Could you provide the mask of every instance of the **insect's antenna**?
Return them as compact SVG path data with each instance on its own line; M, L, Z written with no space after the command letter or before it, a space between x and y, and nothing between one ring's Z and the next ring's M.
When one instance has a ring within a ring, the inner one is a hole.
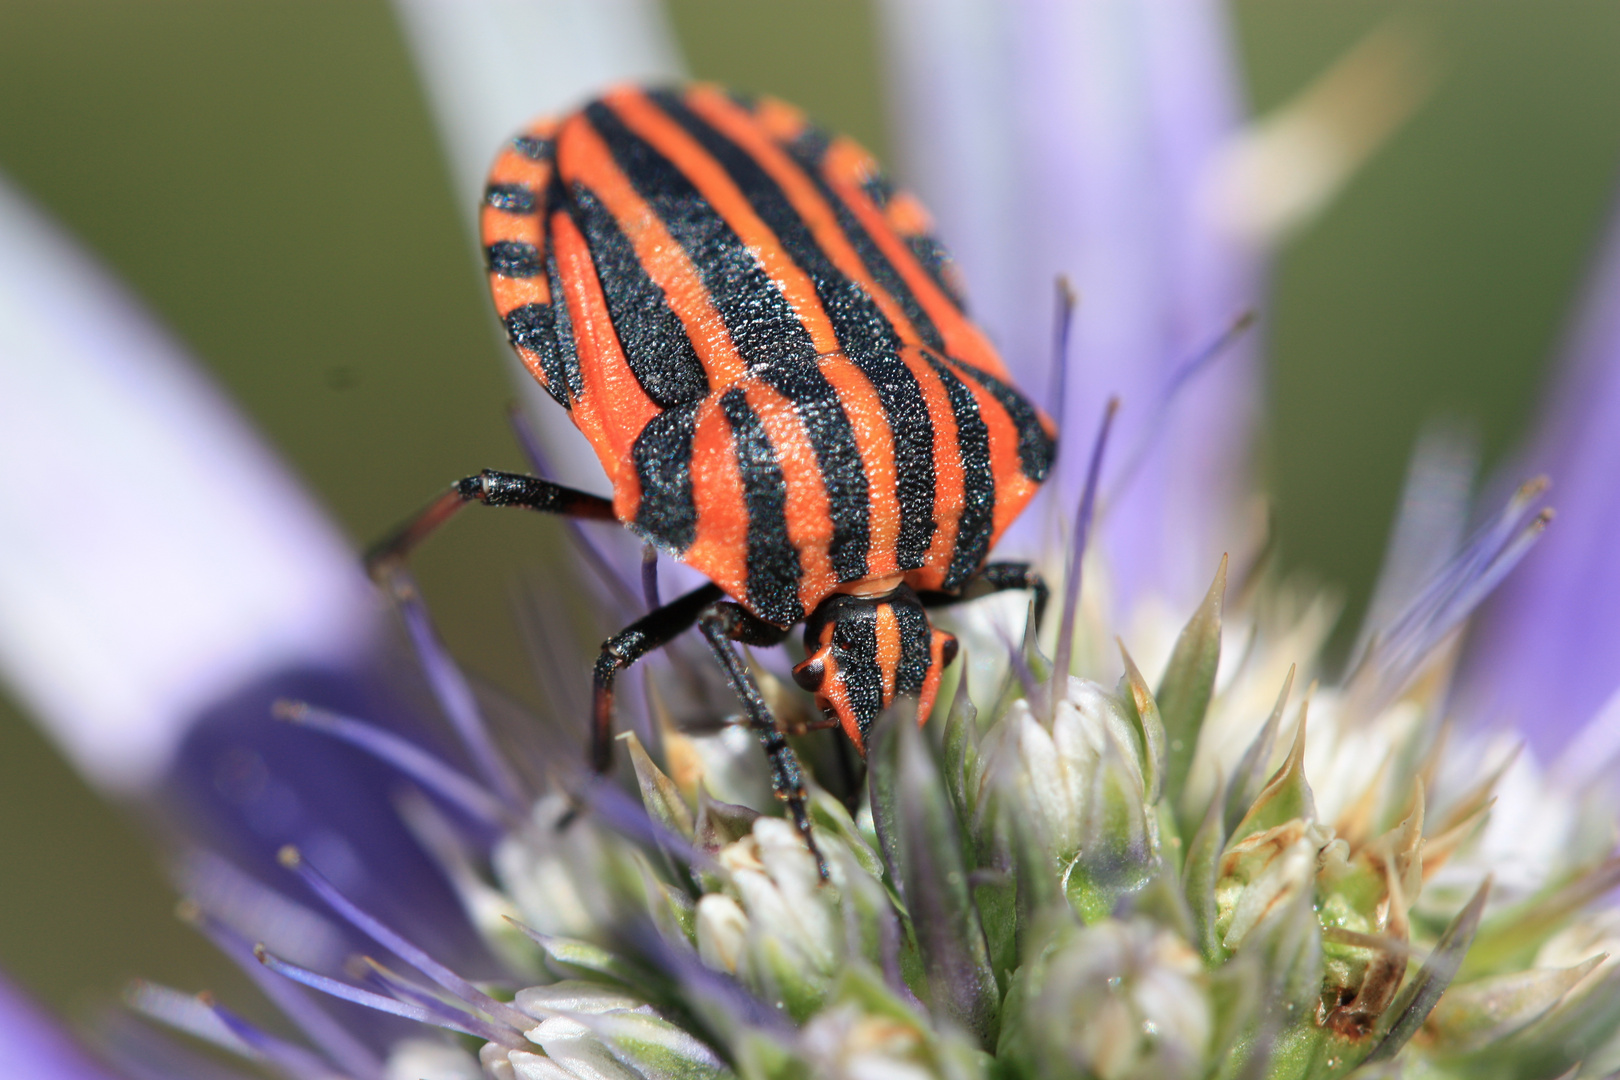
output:
M1071 668L1075 625L1081 588L1082 566L1094 512L1101 467L1111 429L1120 404L1119 397L1111 397L1106 405L1090 458L1086 480L1076 518L1070 555L1064 583L1064 595L1058 641L1048 696L1049 716L1055 716L1056 705Z

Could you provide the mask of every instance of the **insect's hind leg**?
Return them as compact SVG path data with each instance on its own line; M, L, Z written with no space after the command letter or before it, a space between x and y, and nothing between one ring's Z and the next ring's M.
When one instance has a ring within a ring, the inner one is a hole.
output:
M772 645L780 642L788 633L756 618L735 604L726 603L713 605L699 620L699 628L744 707L748 724L757 734L770 764L773 792L785 803L794 822L816 862L820 878L825 881L828 877L827 865L815 842L809 818L802 768L770 711L753 677L730 643L736 641L756 645Z
M469 503L478 502L495 507L516 507L590 520L616 521L610 500L535 477L492 470L486 470L458 481L420 513L406 522L370 549L365 556L366 567L373 576L402 561L417 545Z
M995 562L984 565L956 594L934 591L918 593L923 605L929 608L943 607L976 599L995 593L1011 590L1028 590L1033 594L1035 605L1035 626L1040 624L1050 597L1050 589L1044 579L1028 562Z

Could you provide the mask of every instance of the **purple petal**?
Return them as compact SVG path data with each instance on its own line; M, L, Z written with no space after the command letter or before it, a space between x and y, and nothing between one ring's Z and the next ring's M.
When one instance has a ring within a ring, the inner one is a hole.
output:
M1609 233L1555 385L1546 402L1530 450L1511 472L1511 482L1541 472L1553 480L1548 500L1557 510L1557 518L1489 605L1477 625L1458 694L1472 715L1516 724L1532 747L1547 760L1588 723L1620 685L1620 557L1620 400L1620 221L1617 217Z
M291 885L275 855L287 843L308 853L346 893L411 936L419 944L482 978L496 970L441 868L421 847L394 809L393 798L410 777L367 751L319 731L270 719L271 704L283 698L317 702L333 711L371 719L379 726L425 742L418 712L402 703L382 679L361 669L310 668L283 671L250 685L198 715L165 782L161 805L166 821L189 840L225 855L249 876L280 890ZM483 845L493 835L468 818L458 818Z
M0 976L0 1075L35 1080L113 1080L114 1074L99 1064L58 1026L54 1019L41 1010L8 981Z
M104 790L156 805L179 835L220 850L266 881L281 880L273 853L290 842L318 855L350 892L392 916L406 894L430 945L451 956L483 956L446 880L390 809L389 796L403 776L358 749L270 719L277 698L297 698L378 722L409 737L421 731L418 715L381 675L381 604L344 539L172 341L133 301L9 187L0 188L0 455L0 672L76 766Z
M245 683L289 666L341 663L367 645L377 605L345 541L298 490L241 419L186 362L181 348L0 179L0 457L0 671L81 770L107 790L134 795L148 789L164 774L196 713Z
M660 4L645 0L394 0L394 6L420 71L447 150L464 219L472 232L488 168L502 144L538 116L578 105L592 93L622 80L665 81L679 77L681 65Z
M647 0L437 0L395 0L395 8L428 94L448 156L462 218L473 238L488 167L502 145L540 115L572 108L606 86L625 80L664 81L679 77L681 66L660 6ZM560 415L529 374L508 357L529 411L547 422L535 425L562 482L596 491L603 486L601 470L582 435Z
M1066 517L1083 479L1087 428L1111 395L1121 397L1117 463L1133 462L1139 446L1151 447L1128 487L1100 512L1100 537L1116 574L1116 596L1123 605L1154 591L1181 605L1195 604L1223 551L1243 549L1237 513L1248 490L1248 447L1259 385L1252 340L1195 376L1167 414L1159 415L1178 368L1258 302L1258 272L1254 256L1220 234L1199 210L1213 156L1241 120L1235 65L1222 5L1206 0L1143 4L1128 0L1021 0L1003 5L981 0L890 0L884 4L898 76L895 89L906 177L936 214L942 239L960 260L972 307L1027 392L1049 385L1052 281L1069 274L1080 296L1062 417L1066 422L1057 492ZM1029 544L1037 515L1029 515L1011 542Z

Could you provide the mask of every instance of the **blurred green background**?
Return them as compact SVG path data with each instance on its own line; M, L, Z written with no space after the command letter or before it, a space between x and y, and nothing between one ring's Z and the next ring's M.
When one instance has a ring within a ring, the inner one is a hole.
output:
M512 392L496 359L483 291L400 34L383 0L91 2L87 0L8 0L0 6L0 167L102 256L203 360L358 542L373 537L444 482L479 466L520 467L502 412ZM1274 273L1270 404L1264 443L1284 562L1347 589L1352 620L1367 593L1415 429L1437 413L1475 423L1491 461L1499 461L1525 429L1608 211L1620 141L1620 6L1610 0L1412 4L1239 0L1235 9L1252 102L1260 112L1285 100L1394 9L1424 14L1445 77L1428 105L1282 255ZM72 1010L104 1000L132 975L231 994L241 980L169 914L173 900L141 835L90 794L16 711L0 702L0 964L52 1004ZM872 10L862 0L671 0L674 25L693 73L791 99L882 152L887 141ZM509 582L548 552L556 531L525 517L490 516L427 547L418 569L452 648L475 670L523 696L525 664L509 617Z

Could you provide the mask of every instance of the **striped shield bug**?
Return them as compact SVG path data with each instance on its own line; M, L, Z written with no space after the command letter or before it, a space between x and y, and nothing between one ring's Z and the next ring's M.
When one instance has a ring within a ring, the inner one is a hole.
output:
M613 488L611 500L523 475L486 471L463 480L371 552L373 569L402 556L429 531L470 501L617 522L709 578L711 583L657 608L605 642L595 669L591 766L610 768L614 680L622 669L695 625L706 638L767 749L775 788L813 849L799 767L732 642L773 646L803 623L807 656L793 675L862 754L874 719L899 696L915 698L918 721L926 720L956 639L930 625L927 610L1000 589L1030 589L1043 607L1047 588L1026 563L986 563L992 546L1045 480L1054 455L1054 426L1018 391L988 339L966 315L951 266L916 198L892 188L869 155L849 139L824 133L788 104L694 84L678 89L615 88L572 114L535 123L499 153L489 176L481 223L493 300L517 354L591 444Z

